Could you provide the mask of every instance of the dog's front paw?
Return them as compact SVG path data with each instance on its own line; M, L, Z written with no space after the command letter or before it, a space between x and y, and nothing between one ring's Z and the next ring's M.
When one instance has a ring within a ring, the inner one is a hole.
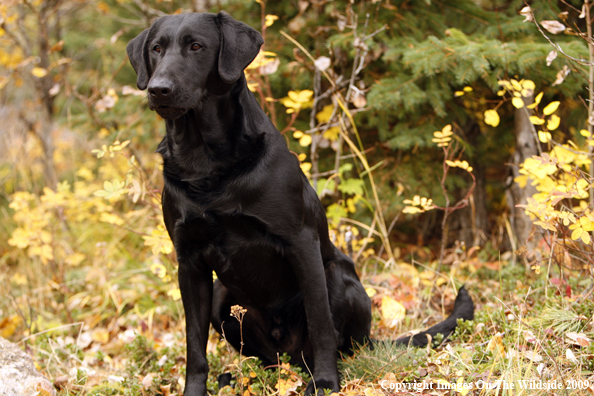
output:
M332 392L339 392L340 388L338 380L329 380L324 378L315 380L315 384L313 379L309 382L306 388L305 392L305 396L321 396L325 395L325 391L329 390Z

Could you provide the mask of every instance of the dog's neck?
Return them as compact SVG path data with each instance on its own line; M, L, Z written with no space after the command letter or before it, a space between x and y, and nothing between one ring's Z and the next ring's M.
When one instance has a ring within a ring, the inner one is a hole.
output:
M265 131L275 130L269 119L260 107L254 96L247 88L246 78L242 75L227 92L220 95L206 94L197 106L175 120L166 120L166 136L156 151L164 157L164 169L166 174L191 175L200 177L221 169L238 166L255 156L261 154L258 148L262 143Z

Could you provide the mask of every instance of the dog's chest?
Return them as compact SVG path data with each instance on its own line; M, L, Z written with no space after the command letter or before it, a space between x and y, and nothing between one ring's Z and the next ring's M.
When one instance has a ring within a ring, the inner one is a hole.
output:
M197 265L203 270L213 270L224 285L234 294L237 299L253 306L263 306L269 303L272 295L293 295L298 292L294 272L286 259L284 242L268 231L265 224L255 217L237 213L230 215L207 211L204 216L188 219L176 225L174 242L181 265Z

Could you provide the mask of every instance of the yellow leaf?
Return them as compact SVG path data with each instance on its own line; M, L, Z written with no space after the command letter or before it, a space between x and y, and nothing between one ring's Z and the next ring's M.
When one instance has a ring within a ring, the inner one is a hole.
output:
M462 377L460 377L457 382L456 387L454 390L458 393L463 396L466 396L469 392L471 388L467 385L466 386Z
M15 283L16 285L23 286L27 285L28 283L27 277L19 273L15 273L11 278L11 282Z
M406 206L403 210L402 212L412 214L421 213L425 211L421 209L416 207L410 206Z
M490 126L496 127L498 126L500 122L500 118L496 110L486 110L484 113L484 120L487 125L492 125Z
M323 137L326 139L333 141L337 140L340 133L340 128L338 127L330 127L325 133L324 131Z
M10 239L8 239L8 243L10 246L14 246L20 249L24 249L27 248L35 237L32 232L19 227L15 229Z
M589 245L591 240L589 233L584 231L583 233L582 231L581 237L582 241L587 245Z
M571 237L572 240L576 240L580 238L583 232L584 231L580 228L577 228L573 230Z
M454 94L455 97L459 97L464 95L466 93L463 91L456 91Z
M347 198L346 204L347 210L351 213L355 213L356 211L356 207L354 199L350 198L348 200Z
M581 129L580 132L581 135L585 137L590 137L591 135L589 131L584 129Z
M145 246L151 246L153 254L158 255L160 251L161 253L168 254L173 251L173 244L166 231L162 225L159 225L157 228L152 230L150 236L143 236Z
M504 87L509 90L512 90L513 88L509 81L505 80L501 80L497 82L499 83L498 84Z
M547 143L549 142L551 138L551 134L547 132L541 131L538 132L538 137L541 143Z
M73 266L78 266L86 257L84 254L76 252L68 256L65 260L66 264Z
M159 263L153 263L150 267L151 272L157 276L162 279L163 278L167 275L167 271L165 266Z
M518 97L514 97L512 100L512 103L514 107L519 109L524 107L524 103L523 99L522 99Z
M275 15L271 15L269 14L265 16L265 25L266 27L270 27L274 22L275 21L279 19L279 17Z
M305 147L311 144L312 143L312 139L311 135L307 134L305 134L300 138L299 143L301 146Z
M91 336L93 340L102 344L107 344L109 340L109 332L105 329L96 329L92 334Z
M370 298L375 296L377 293L376 289L370 287L366 287L365 290L367 294Z
M469 86L467 86L463 88L463 91L466 92L472 92L473 90L473 88Z
M119 226L124 224L124 220L115 214L104 212L100 215L99 221Z
M0 336L4 338L8 338L12 336L15 332L18 327L22 322L21 317L17 315L13 315L9 317L6 317L0 321Z
M557 129L560 124L560 117L559 117L556 115L552 115L548 121L547 125L547 129L550 131Z
M520 188L525 188L527 184L528 180L528 176L526 175L522 175L515 177L514 180L518 184Z
M30 73L36 77L41 78L47 75L48 73L48 71L46 69L37 67L34 67Z
M389 328L393 328L397 326L400 321L404 319L406 310L402 304L392 298L388 296L383 296L381 304L381 312L382 320L385 326Z
M330 104L323 107L322 111L316 114L316 117L319 123L327 123L330 119L334 111L334 105Z
M523 80L522 79L521 84L524 89L534 90L535 88L535 84L533 81L529 80Z
M542 99L544 92L542 92L538 94L535 98L534 102L537 106L539 104Z
M300 160L301 162L305 160L307 157L308 156L304 153L302 153L298 155L299 162Z
M1 89L7 84L9 80L8 78L4 76L0 76L0 89Z
M312 167L312 165L311 163L305 162L306 163L302 163L300 166L303 172L306 173L310 171Z
M443 389L450 389L451 385L451 383L443 379L438 379L434 381L438 383L443 385Z
M298 130L294 132L293 135L294 138L299 139L303 136L304 136L304 133L301 131Z
M545 123L544 119L542 119L536 116L530 116L530 120L532 124L537 125L541 125Z
M523 90L522 89L522 87L518 81L514 79L511 80L512 87L513 85L514 90L519 91Z
M108 13L110 9L108 4L102 1L97 4L97 8L101 13L106 14Z
M173 289L168 291L167 295L169 295L173 300L177 301L181 299L181 292L179 288L175 288Z
M505 349L503 345L503 341L501 336L499 335L495 335L489 342L487 346L487 350L492 352L496 352L496 351L502 354L505 354Z
M304 90L300 91L289 91L288 93L288 97L292 100L297 103L305 103L311 100L311 98L313 95L313 91L309 90Z
M554 101L549 104L543 109L543 113L546 115L549 115L555 112L559 106L560 104L560 102L558 101Z

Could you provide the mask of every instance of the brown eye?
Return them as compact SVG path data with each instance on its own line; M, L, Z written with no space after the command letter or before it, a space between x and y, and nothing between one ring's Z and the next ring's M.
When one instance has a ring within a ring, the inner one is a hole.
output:
M201 46L197 43L193 43L191 46L191 50L195 51L201 48Z
M155 45L153 48L154 51L158 53L160 53L161 49L162 48L158 45Z

